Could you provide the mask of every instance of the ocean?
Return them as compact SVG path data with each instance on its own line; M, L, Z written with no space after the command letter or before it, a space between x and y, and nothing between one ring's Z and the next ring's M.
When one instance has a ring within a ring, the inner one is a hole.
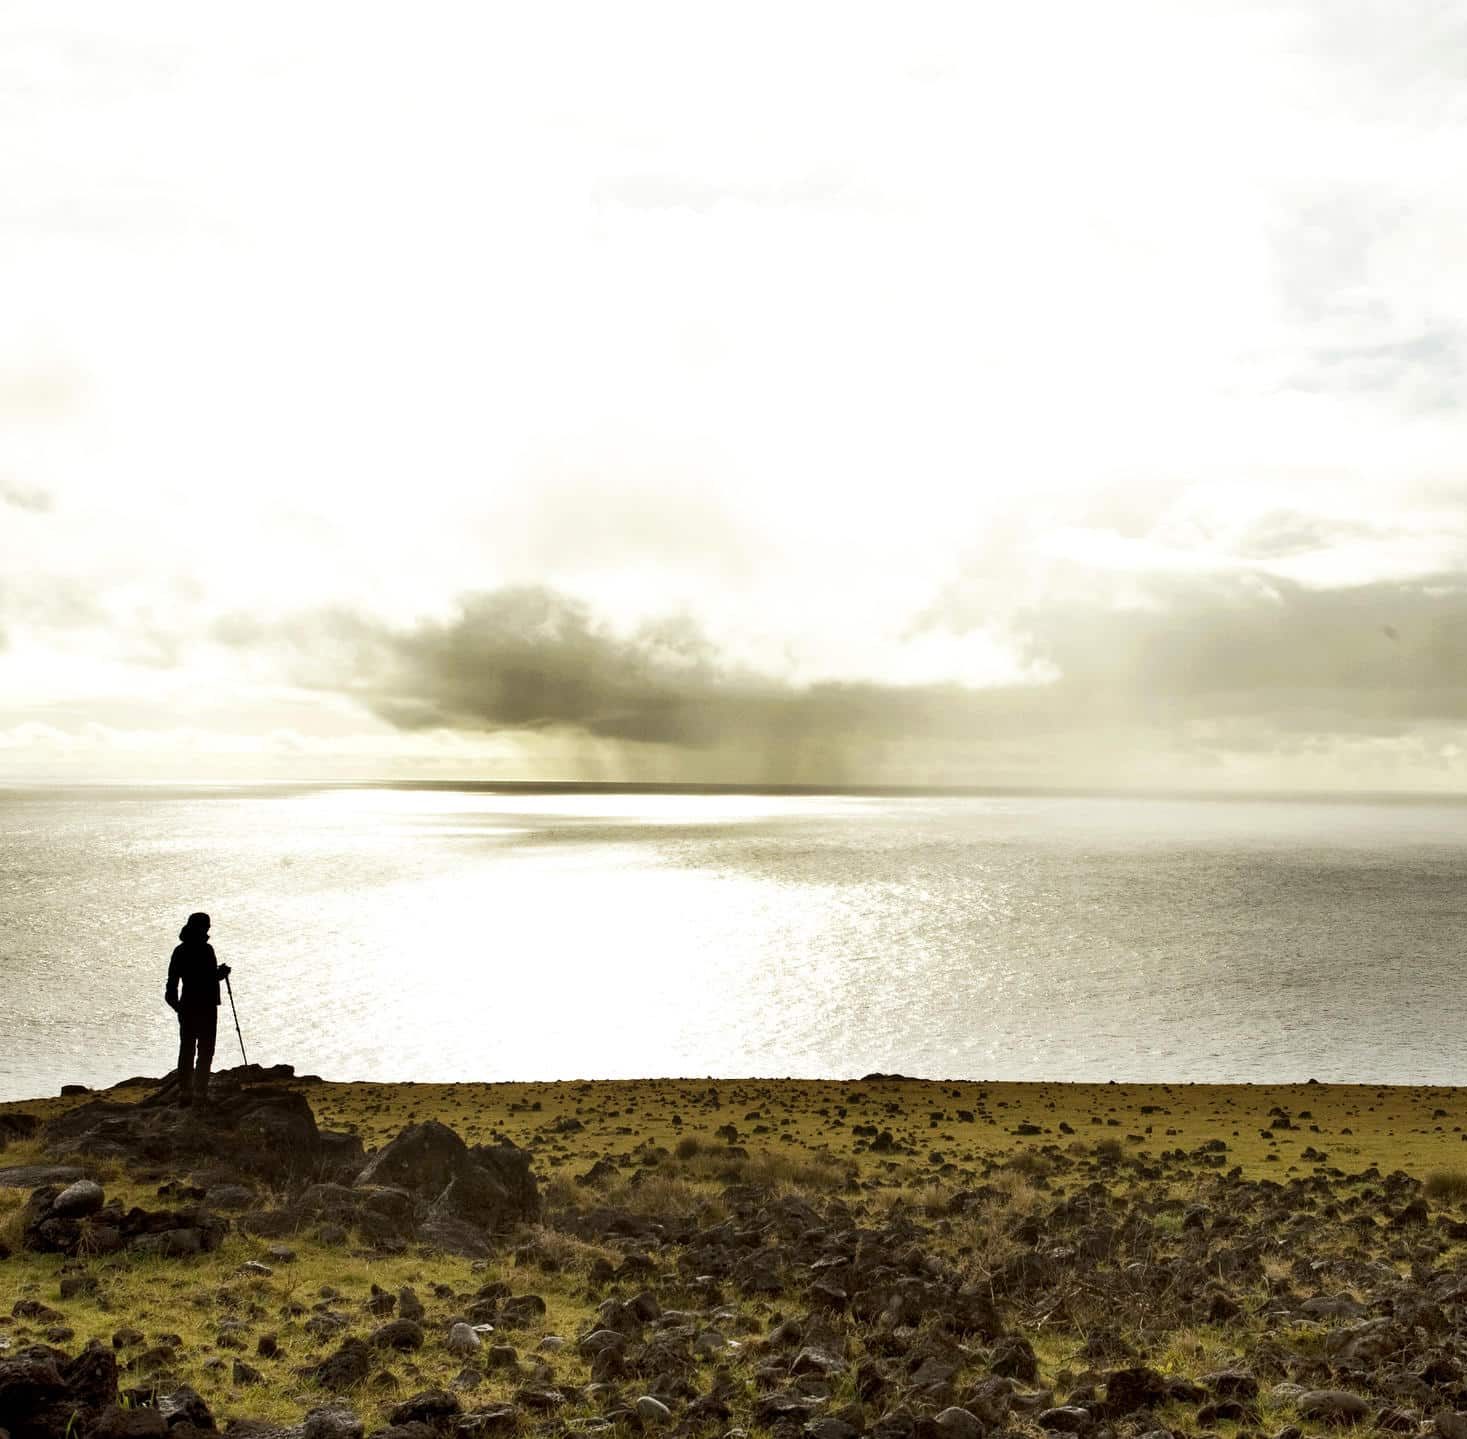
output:
M504 1080L673 1076L847 1077L875 1071L969 1079L1467 1083L1462 1037L1467 804L1405 800L665 792L480 787L28 788L0 786L0 1100L171 1069L177 1028L162 999L168 958L187 913L208 910L217 954L229 963L248 1058L343 1080ZM238 1063L240 1051L225 1004L216 1065Z

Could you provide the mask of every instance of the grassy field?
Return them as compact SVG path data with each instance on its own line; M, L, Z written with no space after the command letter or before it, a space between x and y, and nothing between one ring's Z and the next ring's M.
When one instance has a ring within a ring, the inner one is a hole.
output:
M351 1315L354 1332L369 1333L389 1295L410 1287L425 1306L430 1341L412 1354L387 1353L354 1401L366 1418L414 1390L460 1383L466 1407L509 1398L529 1386L568 1386L574 1397L561 1417L592 1416L605 1396L580 1394L593 1376L575 1347L607 1293L605 1272L624 1263L628 1247L578 1237L564 1217L595 1204L716 1224L730 1214L730 1185L755 1185L820 1206L837 1200L868 1224L912 1215L925 1242L974 1282L990 1281L1017 1252L1013 1234L1026 1215L1093 1184L1146 1212L1155 1255L1182 1243L1182 1214L1189 1203L1217 1204L1218 1166L1282 1184L1304 1176L1330 1177L1342 1196L1362 1190L1361 1171L1403 1172L1433 1184L1435 1211L1460 1218L1467 1173L1467 1093L1451 1089L1321 1085L1255 1086L1013 1084L870 1079L861 1081L667 1081L420 1085L301 1083L322 1127L356 1131L371 1150L416 1121L440 1119L472 1143L506 1137L531 1151L547 1206L546 1223L520 1231L488 1262L421 1252L375 1254L355 1236L326 1244L308 1229L286 1240L294 1259L271 1257L271 1242L234 1231L219 1251L190 1261L126 1256L74 1262L19 1251L22 1190L0 1188L0 1239L16 1252L0 1263L0 1351L45 1338L68 1349L133 1328L118 1354L139 1376L158 1371L198 1388L221 1418L245 1414L291 1424L324 1395L301 1370L329 1355L341 1338L310 1323L323 1313ZM1215 1325L1180 1319L1149 1330L1117 1301L1147 1362L1176 1374L1242 1363L1275 1324L1265 1317L1274 1286L1286 1282L1291 1256L1283 1247L1239 1293L1241 1313ZM709 1313L705 1295L683 1290L672 1266L653 1258L662 1308L697 1308L728 1344L705 1367L747 1378L769 1355L769 1332L794 1310L782 1296L750 1297L731 1292ZM1107 1301L1076 1294L1064 1323L1026 1312L1019 1325L1040 1359L1040 1382L1063 1394L1096 1368L1086 1337ZM449 1324L495 1283L543 1298L545 1313L491 1335L468 1367L441 1342ZM157 1189L107 1165L95 1170L111 1197L157 1207ZM853 1367L872 1336L849 1317L838 1326ZM1350 1254L1359 1237L1319 1230L1319 1256ZM83 1100L54 1098L5 1107L49 1118ZM42 1143L11 1143L0 1167L42 1161ZM984 1184L984 1202L958 1214L951 1197ZM1196 1151L1219 1140L1227 1147L1217 1168L1197 1163ZM1288 1405L1265 1405L1259 1421L1289 1422ZM1455 1265L1461 1246L1441 1243L1433 1262ZM96 1287L62 1298L63 1281L80 1277ZM1172 1410L1170 1427L1186 1433L1189 1411ZM1392 1261L1407 1274L1414 1255L1401 1250ZM14 1313L37 1300L52 1314ZM236 1358L261 1377L237 1376Z

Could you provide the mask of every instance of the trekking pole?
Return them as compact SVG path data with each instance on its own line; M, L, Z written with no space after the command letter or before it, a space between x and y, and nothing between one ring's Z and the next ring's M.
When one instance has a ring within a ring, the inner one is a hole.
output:
M248 1066L248 1061L239 1024L236 1007L233 998L229 975L225 975L224 978L227 992L230 999L231 1009L244 1063Z

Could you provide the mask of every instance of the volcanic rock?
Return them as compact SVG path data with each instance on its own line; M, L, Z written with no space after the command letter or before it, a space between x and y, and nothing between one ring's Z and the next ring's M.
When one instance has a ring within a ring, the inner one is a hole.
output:
M274 1182L310 1174L354 1173L361 1165L361 1145L353 1136L323 1136L303 1095L259 1080L286 1075L253 1066L215 1074L212 1101L207 1111L177 1108L169 1085L136 1105L96 1098L53 1120L44 1130L48 1148L54 1156L90 1155L184 1171L226 1161L234 1170Z
M412 1320L397 1319L381 1326L372 1333L369 1343L375 1348L390 1348L405 1352L421 1348L424 1341L424 1333L421 1325Z
M1299 1395L1295 1402L1298 1413L1305 1418L1317 1419L1332 1423L1354 1424L1370 1417L1373 1411L1371 1405L1359 1395L1341 1390L1311 1390Z
M444 1390L436 1389L420 1392L389 1410L388 1416L392 1424L399 1425L417 1423L438 1424L459 1414L462 1408L461 1403L455 1395Z
M56 1196L50 1207L51 1215L58 1218L77 1219L94 1214L103 1207L105 1196L101 1185L92 1180L82 1179L73 1183Z
M356 1337L350 1337L338 1349L309 1372L323 1388L338 1392L349 1389L366 1379L372 1368L372 1354L366 1342Z
M309 1410L304 1419L302 1429L302 1439L362 1439L364 1428L363 1423L350 1408L343 1405L330 1405Z

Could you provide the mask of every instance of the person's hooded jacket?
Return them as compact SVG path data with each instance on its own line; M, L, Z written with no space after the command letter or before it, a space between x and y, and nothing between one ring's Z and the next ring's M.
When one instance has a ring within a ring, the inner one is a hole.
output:
M200 932L186 927L180 931L180 942L173 951L169 966L165 998L169 1006L178 1011L194 1011L220 1006L221 1000L218 963L212 946Z

